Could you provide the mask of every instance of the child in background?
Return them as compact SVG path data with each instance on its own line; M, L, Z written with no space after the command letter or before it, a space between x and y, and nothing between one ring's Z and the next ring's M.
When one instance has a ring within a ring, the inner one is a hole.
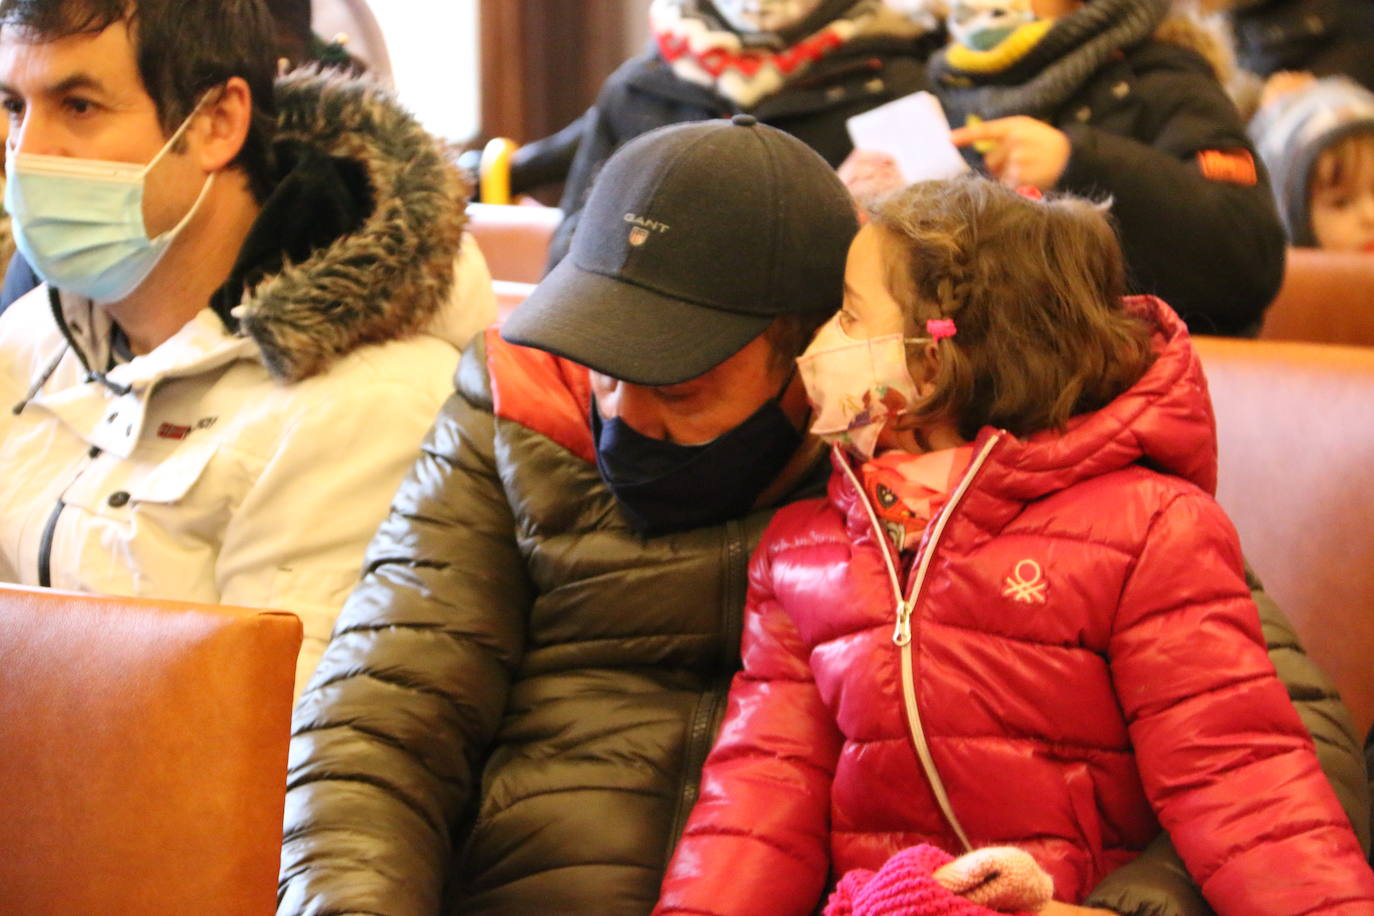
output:
M752 561L742 657L720 736L702 774L701 793L665 878L658 913L786 916L813 912L830 876L879 867L905 850L902 874L990 844L1020 847L1052 877L1056 902L1041 912L1072 912L1103 875L1137 855L1164 826L1212 907L1222 916L1372 912L1374 880L1348 821L1318 768L1313 746L1268 662L1233 528L1214 500L1216 446L1205 380L1180 319L1155 297L1122 298L1122 258L1112 227L1097 207L1072 198L1037 201L977 178L918 184L889 199L857 237L849 254L844 305L798 362L814 408L813 431L837 443L828 498L793 504L776 515ZM962 912L927 882L919 889L929 906L871 910L907 914Z
M954 0L948 20L952 42L930 58L930 82L971 161L1011 187L1029 186L1110 200L1125 251L1129 291L1161 295L1177 310L1195 333L1252 334L1282 281L1284 239L1263 173L1257 170L1244 124L1221 84L1223 64L1214 40L1184 17L1170 15L1171 0ZM1196 48L1214 52L1206 60Z
M1374 252L1374 93L1343 77L1314 78L1310 73L1277 73L1268 81L1260 110L1249 128L1270 176L1281 216L1292 245L1333 250Z

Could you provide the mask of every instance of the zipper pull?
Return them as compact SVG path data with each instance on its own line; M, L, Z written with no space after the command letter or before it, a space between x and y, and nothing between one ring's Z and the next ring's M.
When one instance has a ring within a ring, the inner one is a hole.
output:
M899 647L903 647L909 644L911 637L910 618L913 611L914 602L899 599L896 611L897 611L896 623L892 637L892 641Z

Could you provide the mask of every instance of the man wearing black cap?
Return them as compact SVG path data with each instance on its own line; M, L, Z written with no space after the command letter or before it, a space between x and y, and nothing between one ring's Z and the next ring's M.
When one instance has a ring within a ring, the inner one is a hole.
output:
M744 117L666 127L636 139L610 159L591 196L571 252L506 323L468 348L451 397L368 553L366 567L295 715L278 914L648 914L656 901L662 872L695 799L702 761L714 739L738 656L749 554L778 505L822 492L828 469L816 441L802 437L809 411L793 360L842 300L844 256L857 227L848 196L832 170L800 141ZM1146 899L1139 913L1179 914L1205 911L1178 860L1156 850L1111 875L1112 901Z
M444 897L461 913L648 913L656 899L661 871L695 798L699 766L712 743L737 655L748 556L778 504L821 491L827 470L818 445L802 438L809 408L792 360L841 302L846 249L857 228L850 198L830 167L802 142L743 117L669 127L640 137L607 163L569 256L507 322L466 353L457 387L369 552L364 579L348 602L322 664L296 715L279 912L437 913Z

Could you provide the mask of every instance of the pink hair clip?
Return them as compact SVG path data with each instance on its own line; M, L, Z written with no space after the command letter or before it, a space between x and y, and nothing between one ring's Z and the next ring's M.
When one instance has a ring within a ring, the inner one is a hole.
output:
M943 339L955 336L957 330L954 319L931 319L926 322L926 330L928 334L934 342L938 342Z
M1024 185L1016 188L1016 193L1030 200L1039 201L1043 200L1044 195L1038 187L1031 185Z

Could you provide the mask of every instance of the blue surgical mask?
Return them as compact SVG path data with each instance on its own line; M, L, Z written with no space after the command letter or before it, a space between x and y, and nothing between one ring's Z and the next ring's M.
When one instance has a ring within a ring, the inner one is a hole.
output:
M149 164L145 165L8 151L4 207L12 218L13 235L18 249L49 285L104 303L124 299L143 282L199 208L214 178L208 175L193 206L175 226L150 240L142 218L146 176L176 142L196 115L193 111Z

